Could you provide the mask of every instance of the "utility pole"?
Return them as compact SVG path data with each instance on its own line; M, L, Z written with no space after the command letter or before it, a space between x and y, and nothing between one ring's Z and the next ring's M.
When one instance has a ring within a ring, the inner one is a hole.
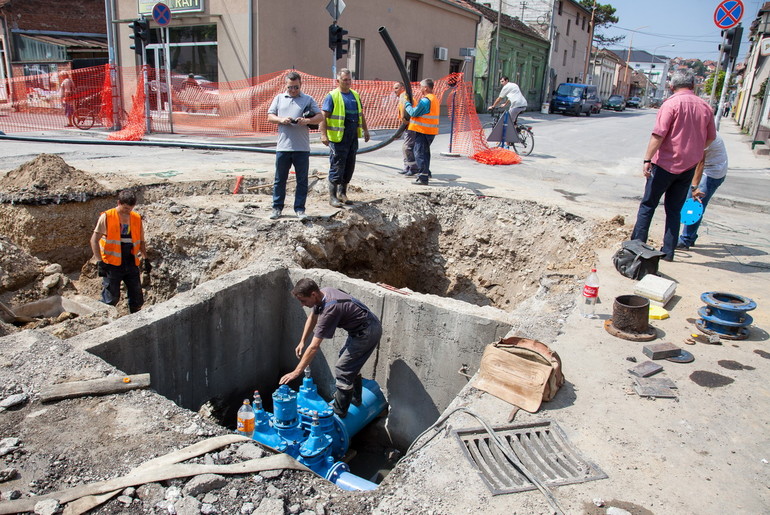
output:
M502 0L499 0L498 8L496 33L495 50L494 59L492 68L492 72L490 76L488 81L489 87L489 91L488 96L494 88L494 85L497 80L497 64L499 60L499 40L500 36L501 16ZM491 101L489 95L487 101Z
M593 6L591 12L591 17L589 29L589 38L587 47L586 58L584 68L584 83L588 84L592 84L593 76L588 77L589 64L589 60L591 57L593 45L594 29L596 5L596 0L594 0Z

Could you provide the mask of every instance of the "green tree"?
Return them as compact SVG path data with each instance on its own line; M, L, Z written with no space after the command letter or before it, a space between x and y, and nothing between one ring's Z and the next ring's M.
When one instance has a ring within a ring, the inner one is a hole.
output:
M720 70L718 75L716 87L716 92L714 97L718 99L721 95L722 89L724 84L725 72L724 70ZM714 87L714 74L712 73L706 80L704 83L704 92L709 95L711 95L712 88ZM728 86L728 90L735 85L735 76L731 76L730 83Z
M595 2L595 0L580 0L579 4L590 11L593 11L594 17L594 42L605 47L619 42L623 40L625 36L608 37L603 34L596 32L596 29L606 28L613 24L618 23L619 19L615 14L616 9L609 4L600 4Z

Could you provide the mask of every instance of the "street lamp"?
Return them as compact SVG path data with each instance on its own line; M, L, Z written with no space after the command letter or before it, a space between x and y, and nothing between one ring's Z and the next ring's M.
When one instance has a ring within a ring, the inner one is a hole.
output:
M650 65L650 68L648 72L648 78L647 87L645 93L645 102L649 102L649 87L651 82L652 70L656 56L657 50L664 47L675 47L675 44L663 44L665 45L660 45L654 48ZM661 77L663 75L661 72Z
M626 63L626 67L624 73L624 82L628 88L626 91L626 97L628 97L630 93L630 84L627 83L627 80L629 68L630 53L631 53L633 38L634 33L639 30L644 28L648 28L650 26L641 26L634 29L630 30L631 34L627 56Z

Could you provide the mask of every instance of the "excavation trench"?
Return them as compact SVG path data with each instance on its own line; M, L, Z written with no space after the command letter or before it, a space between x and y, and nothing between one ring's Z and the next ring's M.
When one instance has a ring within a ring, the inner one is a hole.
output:
M591 242L619 230L611 224L598 227L561 210L531 202L479 197L459 188L419 194L390 194L379 197L351 188L350 194L361 201L343 210L332 210L324 203L324 183L312 186L309 202L315 214L308 224L287 217L276 222L265 219L270 205L269 189L237 196L230 194L231 180L190 183L164 183L137 188L154 268L144 310L69 339L127 373L151 373L153 389L181 406L197 412L205 404L224 425L233 424L235 408L257 388L268 401L281 376L297 365L293 350L300 338L306 313L289 293L294 282L306 275L320 284L344 289L363 301L383 320L384 332L381 344L362 372L379 383L389 403L389 412L373 433L390 447L403 449L441 414L469 379L458 372L474 373L485 346L513 331L548 342L555 338L574 302L575 276L590 268L595 258ZM69 295L74 284L78 294L98 297L99 280L86 262L90 253L86 245L99 212L115 203L114 193L101 191L82 202L56 197L55 203L28 197L0 205L0 220L7 229L4 235L27 254L25 277L35 277L35 268L58 262L72 278L43 293ZM325 344L311 368L321 396L331 398L333 366L346 334L342 332ZM41 295L17 280L13 290L0 295L5 302ZM78 334L77 327L62 335ZM78 174L65 169L68 178Z

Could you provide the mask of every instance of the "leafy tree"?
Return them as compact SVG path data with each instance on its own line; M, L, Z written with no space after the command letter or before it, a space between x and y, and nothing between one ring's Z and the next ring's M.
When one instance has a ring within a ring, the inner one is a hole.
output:
M590 11L594 11L594 23L595 29L606 28L618 22L619 18L615 15L616 9L609 4L603 4L595 3L595 0L580 0L579 4ZM622 36L609 37L595 31L594 32L594 41L601 46L608 46L620 42L626 37Z
M717 100L721 95L722 89L724 84L725 72L724 70L720 70L718 75L716 87L716 92L714 96ZM704 92L709 95L711 95L712 88L714 87L714 74L712 73L706 80L704 83ZM730 84L728 86L728 92L735 84L735 76L733 75L730 80Z

